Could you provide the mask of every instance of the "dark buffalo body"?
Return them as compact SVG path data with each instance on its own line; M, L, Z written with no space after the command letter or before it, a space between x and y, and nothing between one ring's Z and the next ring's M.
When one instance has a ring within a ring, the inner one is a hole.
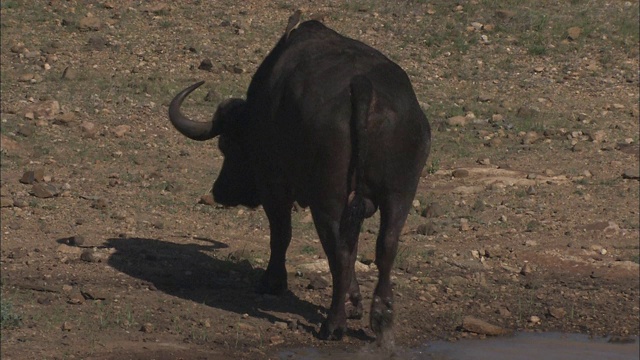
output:
M285 254L291 238L291 211L293 202L310 207L316 228L329 262L333 279L333 295L331 307L318 336L325 338L342 338L347 317L362 317L361 297L354 269L359 231L363 220L379 209L381 213L380 230L376 245L376 263L380 276L371 307L371 326L380 340L390 331L393 317L393 298L390 280L390 272L397 250L398 238L412 204L421 172L430 149L430 129L406 74L400 67L376 50L360 42L343 36L316 21L298 22L294 14L285 33L257 70L248 89L246 100L232 99L220 104L211 123L195 123L181 114L180 106L185 97L202 83L195 84L175 96L169 108L170 119L177 129L192 139L205 140L219 135L219 146L226 159L212 189L215 201L225 205L263 206L270 223L271 255L268 267L259 286L261 292L280 294L287 289ZM351 303L347 312L345 298Z

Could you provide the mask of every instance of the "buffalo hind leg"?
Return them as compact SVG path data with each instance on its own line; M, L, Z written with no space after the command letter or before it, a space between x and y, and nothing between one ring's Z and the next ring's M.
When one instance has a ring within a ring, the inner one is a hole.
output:
M374 291L373 300L371 306L370 325L376 336L379 345L387 345L393 341L392 336L392 327L394 315L393 304L393 296L390 275L398 247L398 240L408 214L412 199L392 198L380 206L381 215L380 222L380 231L376 245L376 257L375 262L379 270L378 283Z
M346 301L346 314L348 319L361 319L363 315L362 295L361 295L355 271L355 265L352 270L350 285Z
M276 295L282 295L287 289L287 274L285 265L286 253L291 240L291 214L292 202L284 189L274 190L278 188L272 187L270 193L263 197L263 207L268 218L270 227L270 258L267 268L260 281L257 288L257 292Z
M323 339L341 340L346 329L346 320L347 316L345 300L349 300L353 306L348 316L353 317L361 316L362 310L361 297L358 284L355 275L354 266L356 258L358 237L363 218L361 213L351 211L348 206L343 212L340 222L322 212L312 210L317 230L327 257L332 275L333 292L331 305L326 319L322 325L319 336Z

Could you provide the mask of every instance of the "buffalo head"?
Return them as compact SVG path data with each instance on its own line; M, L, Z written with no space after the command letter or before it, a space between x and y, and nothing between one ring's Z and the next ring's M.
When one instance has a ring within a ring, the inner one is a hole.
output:
M212 189L215 202L228 206L244 205L254 208L260 204L252 167L249 161L246 124L247 120L246 102L242 99L236 98L227 99L220 103L211 122L200 122L189 119L180 110L182 103L189 94L205 82L201 81L183 90L174 97L169 106L169 117L171 122L179 132L191 139L200 141L209 140L219 135L219 148L224 156L223 165Z

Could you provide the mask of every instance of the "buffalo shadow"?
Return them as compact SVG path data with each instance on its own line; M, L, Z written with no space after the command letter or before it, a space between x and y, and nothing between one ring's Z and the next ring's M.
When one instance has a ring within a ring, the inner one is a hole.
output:
M228 244L205 238L196 238L200 243L181 244L155 239L131 237L129 238L111 238L106 241L105 246L117 250L109 257L108 264L119 271L146 282L159 291L188 300L239 314L265 319L272 323L288 321L267 312L294 313L300 315L311 324L317 324L323 320L326 309L299 298L290 290L280 297L259 295L255 291L255 287L264 270L252 266L248 260L240 260L228 258L217 258L213 253L218 249L227 248ZM361 330L348 330L347 335L367 341L371 339ZM315 326L298 323L300 327L309 333L318 336ZM330 296L325 301L330 302Z

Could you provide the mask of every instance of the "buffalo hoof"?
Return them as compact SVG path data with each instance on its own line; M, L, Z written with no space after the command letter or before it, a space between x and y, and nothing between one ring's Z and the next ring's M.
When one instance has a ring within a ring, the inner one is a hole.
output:
M275 295L279 296L284 294L288 289L286 275L283 281L281 278L274 278L273 276L269 276L268 273L265 273L257 285L256 290L257 294L264 294Z
M370 318L370 322L371 328L379 339L388 338L387 334L391 333L393 322L393 315L392 302L390 299L384 300L377 296L375 296L372 304Z
M325 320L322 325L319 334L319 338L323 340L341 340L346 330L345 326L337 326L329 324L329 320Z

